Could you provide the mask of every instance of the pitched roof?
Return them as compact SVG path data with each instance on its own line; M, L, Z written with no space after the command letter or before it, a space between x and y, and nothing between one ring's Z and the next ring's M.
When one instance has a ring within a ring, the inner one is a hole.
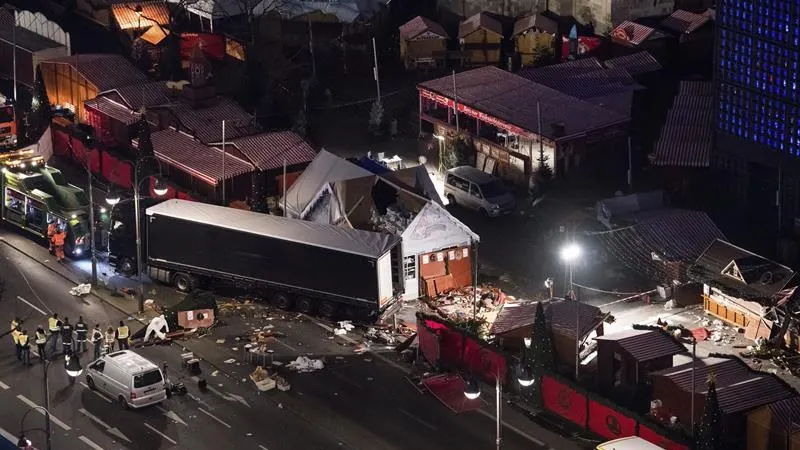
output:
M794 397L792 398L771 403L767 407L772 412L771 419L775 420L783 430L793 433L800 429L800 397Z
M121 30L138 29L147 29L154 25L169 25L169 20L170 14L167 5L161 1L146 1L135 3L131 2L111 4L111 7L114 18ZM141 6L141 15L136 11Z
M626 20L624 21L613 30L611 32L611 37L616 41L624 43L633 46L639 45L650 37L655 31L655 29L644 25Z
M682 81L679 87L679 91L668 114L654 148L652 164L656 166L691 167L708 167L710 163L711 148L713 143L713 114L715 106L715 101L711 82L689 81Z
M140 114L109 98L100 96L84 102L84 105L97 111L126 125L130 125L136 122L139 118Z
M546 319L554 332L574 339L576 328L576 307L580 309L581 338L585 336L597 327L600 322L604 319L604 315L598 307L582 302L560 299L554 299L542 302ZM496 335L506 333L522 327L530 326L534 323L536 310L538 302L525 302L513 303L509 302L504 305L492 325L490 333Z
M709 283L733 296L751 299L765 299L770 300L789 284L795 274L793 270L776 262L769 260L718 238L699 256L690 273L697 280Z
M167 29L158 25L154 25L137 38L154 46L158 46L171 32Z
M38 52L44 50L65 47L58 42L52 40L20 26L17 26L15 31L9 23L9 26L0 26L0 40L1 40L13 45L15 42L18 47L31 53ZM13 16L10 23L13 23Z
M541 14L532 14L517 20L514 24L513 34L518 35L532 29L551 34L556 34L558 31L558 24L552 19Z
M75 54L75 55L49 59L42 62L58 64L68 64L77 70L85 79L96 87L99 93L121 87L146 82L147 78L143 73L124 57L114 54Z
M441 25L431 20L421 16L418 16L399 27L400 38L407 40L412 40L426 32L435 34L445 39L449 37L447 33Z
M711 18L710 14L698 14L684 10L678 9L660 23L662 27L663 27L679 33L688 34L692 33L708 22Z
M600 336L593 338L598 341L611 342L616 342L620 348L637 361L642 362L668 356L680 354L686 352L686 348L671 336L665 332L660 330L643 330L631 329L608 335Z
M222 141L222 120L226 120L226 140L231 140L258 132L259 128L252 118L238 103L227 97L217 97L216 101L208 106L197 108L183 102L178 102L167 107L175 116L182 127L198 138L201 142L209 144L218 143Z
M502 37L503 35L503 30L500 22L484 12L480 12L460 22L458 38L463 38L480 29L488 30Z
M602 63L609 68L617 68L625 70L632 76L636 76L661 70L663 67L650 52L646 50L614 58L608 59Z
M225 171L223 175L222 168L223 151L218 148L205 145L182 132L171 129L166 129L151 133L151 137L155 154L158 159L176 168L213 185L224 179L229 179L254 171L253 165L231 154L225 154Z
M172 102L169 96L170 90L164 81L149 81L147 82L118 87L101 93L100 94L108 96L115 94L119 97L118 102L122 103L134 111L138 111L143 107L149 107L166 105Z
M490 115L529 132L535 133L538 127L537 114L537 101L541 106L541 112L543 127L542 134L547 138L556 139L582 135L628 121L627 117L560 92L554 89L492 66L481 67L455 74L455 81L459 103ZM449 98L453 98L453 76L449 75L444 77L424 82L418 85L421 88ZM564 125L564 135L560 136L556 134L554 128L555 124Z
M268 132L234 139L229 143L234 146L258 169L264 171L281 168L285 162L287 166L309 163L315 158L316 152L307 141L292 131L281 131L277 132Z
M655 372L651 376L666 378L683 391L691 392L693 377L696 391L702 394L707 394L707 381L710 374L714 373L719 403L722 410L725 414L732 414L740 412L746 412L777 401L789 399L797 396L797 392L774 374L770 374L753 370L738 358L709 357L697 359L694 364L694 369L692 362Z

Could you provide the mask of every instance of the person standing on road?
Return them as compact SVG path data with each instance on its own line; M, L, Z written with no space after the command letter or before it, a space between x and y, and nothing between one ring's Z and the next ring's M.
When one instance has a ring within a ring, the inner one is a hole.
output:
M46 357L45 349L47 340L47 336L41 325L39 326L35 333L35 342L37 346L37 350L39 354L39 358L41 362L45 362L44 361Z
M47 236L49 244L49 250L51 254L54 254L55 247L54 246L54 237L57 231L58 227L55 220L51 220L48 225L47 232Z
M19 337L19 346L21 350L21 360L24 365L29 366L31 365L30 360L30 348L29 337L27 334L27 330L22 330L21 334Z
M66 316L61 326L61 334L63 353L65 355L71 355L73 348L72 349L73 341L73 326L69 322L69 320Z
M54 313L51 318L48 319L48 330L50 333L50 339L52 339L51 348L51 353L55 354L57 350L57 342L60 334L62 322L61 322L57 313Z
M116 339L116 334L113 327L109 326L105 334L105 340L106 352L107 354L113 352Z
M93 349L94 353L93 356L93 360L99 359L101 355L101 351L103 343L103 334L100 328L100 324L96 324L93 330L92 329L91 340L93 345Z
M88 329L87 325L83 321L83 317L79 315L79 321L75 324L76 340L76 346L75 351L79 353L85 352L87 348L87 343L86 345Z
M63 229L59 229L56 233L53 238L53 244L55 248L55 252L57 260L57 262L61 262L65 259L64 248L66 239L66 235Z
M15 350L15 354L18 360L21 360L21 349L19 339L21 332L17 324L17 321L12 321L11 335Z
M125 349L125 350L129 349L128 338L129 340L129 327L125 325L123 321L120 319L119 326L117 329L117 338L120 351L121 350Z

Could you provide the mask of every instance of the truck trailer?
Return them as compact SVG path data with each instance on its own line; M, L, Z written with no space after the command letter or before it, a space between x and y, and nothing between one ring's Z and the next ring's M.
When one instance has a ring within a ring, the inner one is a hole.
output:
M190 201L172 199L147 208L145 212L143 239L143 259L147 265L146 272L154 280L173 285L181 291L190 291L203 283L224 280L264 295L274 306L331 318L342 313L352 316L378 316L387 312L396 302L392 269L392 258L398 257L400 237L299 220ZM119 255L114 242L136 243L128 239L115 239L112 229L111 246L111 261L118 267L131 267L130 256Z

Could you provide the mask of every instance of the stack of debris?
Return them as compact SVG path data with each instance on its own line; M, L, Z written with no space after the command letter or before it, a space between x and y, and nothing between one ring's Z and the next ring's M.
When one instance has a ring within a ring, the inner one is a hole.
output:
M375 231L388 233L394 235L400 235L404 232L414 219L415 215L399 205L394 205L387 208L386 214L381 215L373 208L371 212L370 224L374 227Z
M260 391L268 391L276 387L276 381L271 378L266 370L262 366L258 366L255 371L250 374L251 379Z
M250 343L249 347L251 352L256 353L262 353L267 351L268 346L274 343L278 337L284 337L284 334L273 329L273 325L267 325L260 328L254 328L250 336Z
M437 298L429 305L440 315L450 320L457 321L463 321L471 318L477 314L487 320L501 309L506 300L513 300L513 298L504 294L499 288L489 285L482 285L477 287L477 293L471 286L462 288L454 289Z
M299 356L293 361L292 361L285 366L291 370L302 373L311 372L323 369L325 365L323 359L312 359L305 356Z

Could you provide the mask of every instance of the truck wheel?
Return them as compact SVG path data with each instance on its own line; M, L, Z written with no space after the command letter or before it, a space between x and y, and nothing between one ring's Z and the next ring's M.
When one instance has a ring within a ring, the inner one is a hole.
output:
M117 266L117 270L124 276L129 277L135 274L135 265L133 259L128 257L124 257L120 259L120 260Z
M179 291L188 293L194 289L196 280L190 274L179 272L174 275L173 280L173 284Z
M337 305L332 302L328 301L323 301L319 306L319 314L323 317L327 319L334 319L338 311Z
M273 295L272 300L272 304L276 307L280 309L287 310L291 310L293 303L291 298L286 293L278 292Z
M313 314L315 307L315 302L311 299L307 297L300 297L297 301L297 310L304 314Z

